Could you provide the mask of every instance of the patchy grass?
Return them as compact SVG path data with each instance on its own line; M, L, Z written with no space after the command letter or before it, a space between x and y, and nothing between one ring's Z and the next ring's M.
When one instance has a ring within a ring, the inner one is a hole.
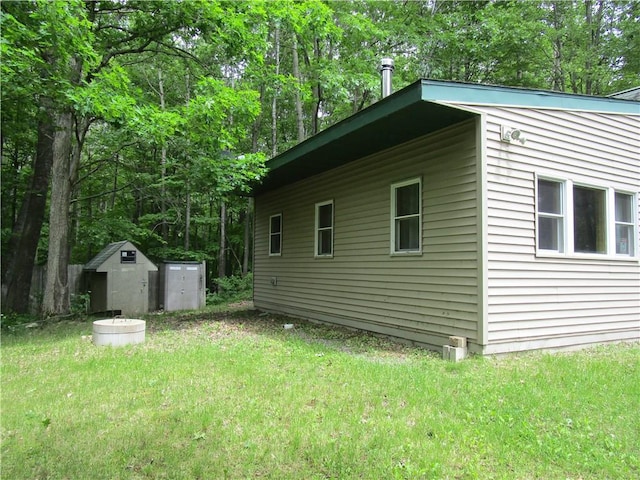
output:
M96 347L90 342L91 322L66 322L15 330L2 337L2 389L1 393L2 477L16 479L270 478L275 479L423 479L572 479L637 478L640 473L639 433L640 429L640 345L603 347L570 354L531 354L498 359L472 358L457 364L443 362L437 355L370 335L254 312L242 304L229 309L148 316L146 343L118 348ZM284 330L282 325L294 321L295 329Z

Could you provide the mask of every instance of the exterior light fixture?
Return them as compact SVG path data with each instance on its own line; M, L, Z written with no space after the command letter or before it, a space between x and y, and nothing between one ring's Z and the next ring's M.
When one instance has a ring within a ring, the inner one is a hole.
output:
M501 125L501 141L510 143L514 142L518 142L523 145L525 144L526 140L524 133L519 129L515 127L511 127L506 125Z

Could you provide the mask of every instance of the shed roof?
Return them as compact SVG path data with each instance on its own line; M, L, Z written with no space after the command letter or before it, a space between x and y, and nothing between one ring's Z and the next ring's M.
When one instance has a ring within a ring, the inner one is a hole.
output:
M640 86L639 86L619 92L609 95L611 97L615 98L631 100L640 101Z
M108 259L115 253L117 252L129 242L125 241L121 241L109 244L99 253L88 262L84 267L84 271L95 271Z
M466 120L478 115L468 105L496 105L520 107L607 112L625 114L640 114L640 103L618 98L587 96L540 90L422 79L402 89L359 112L343 120L271 159L267 163L268 173L260 184L254 186L251 192L254 196L331 169L349 162Z

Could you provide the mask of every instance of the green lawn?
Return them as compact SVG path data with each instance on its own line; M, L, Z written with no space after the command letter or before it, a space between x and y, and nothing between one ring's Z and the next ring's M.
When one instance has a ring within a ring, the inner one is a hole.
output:
M249 479L260 478L283 479L636 479L640 473L640 344L604 347L568 354L536 354L499 358L472 358L457 364L444 362L436 354L403 346L369 335L296 321L293 331L281 327L292 320L245 310L234 311L147 317L147 337L144 344L117 348L97 347L90 343L91 321L59 323L39 328L19 328L3 333L1 395L1 477L8 479Z

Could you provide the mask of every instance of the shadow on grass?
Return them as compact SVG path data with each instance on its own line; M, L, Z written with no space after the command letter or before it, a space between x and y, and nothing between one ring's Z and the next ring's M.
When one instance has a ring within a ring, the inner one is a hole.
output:
M380 358L401 360L417 356L424 357L437 354L423 349L368 332L354 330L336 325L321 324L287 316L261 312L253 308L252 302L242 302L228 305L210 307L197 311L163 312L151 313L138 317L146 321L146 334L148 340L158 333L169 331L182 331L186 334L207 329L212 339L233 336L239 339L243 337L265 337L284 342L300 341L312 345L317 345L325 349L357 355L373 356ZM106 318L103 316L88 317L50 321L37 321L7 330L3 329L3 346L31 344L51 344L74 337L90 340L93 327L93 321ZM293 327L285 329L285 325Z
M301 341L305 343L318 345L331 350L360 355L373 355L380 357L401 359L416 356L432 356L440 357L437 353L369 332L351 329L337 325L323 324L292 317L264 312L254 309L251 301L227 305L223 311L199 311L175 313L162 313L147 317L147 332L151 334L165 330L179 330L196 329L205 324L217 323L220 328L218 332L221 337L231 335L264 336L281 341Z

